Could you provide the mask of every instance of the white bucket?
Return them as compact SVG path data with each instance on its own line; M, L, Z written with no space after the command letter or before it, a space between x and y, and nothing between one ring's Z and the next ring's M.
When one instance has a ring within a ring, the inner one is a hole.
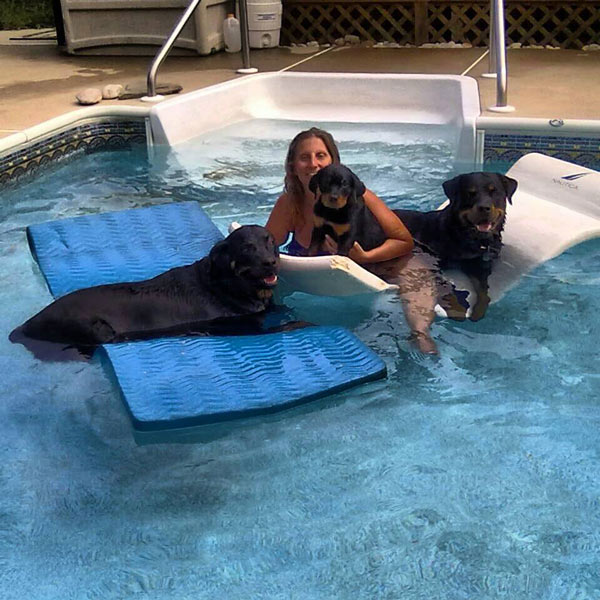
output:
M270 48L278 46L280 37L282 10L282 5L280 1L272 2L256 2L252 0L248 0L247 5L249 37L249 44L251 48Z

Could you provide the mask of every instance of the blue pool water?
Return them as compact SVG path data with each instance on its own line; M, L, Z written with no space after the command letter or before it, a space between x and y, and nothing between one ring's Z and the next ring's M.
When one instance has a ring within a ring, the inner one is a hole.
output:
M348 326L387 362L389 377L275 418L266 419L203 443L136 445L115 385L98 358L90 364L40 363L6 338L10 330L52 299L27 249L24 226L56 218L196 198L224 231L231 220L263 223L281 188L283 158L289 139L301 126L293 123L274 131L257 124L213 135L181 148L182 158L149 164L142 150L89 155L2 195L0 245L3 313L0 352L2 357L0 541L0 597L4 599L259 599L467 599L554 600L600 598L600 376L597 365L600 240L588 242L537 268L475 324L437 320L432 330L442 352L439 360L413 355L405 339L408 331L398 302L381 296L368 302L295 296L289 302L300 318ZM392 207L434 208L443 200L441 182L453 174L453 156L444 138L423 141L426 132L327 125L340 141L342 158Z

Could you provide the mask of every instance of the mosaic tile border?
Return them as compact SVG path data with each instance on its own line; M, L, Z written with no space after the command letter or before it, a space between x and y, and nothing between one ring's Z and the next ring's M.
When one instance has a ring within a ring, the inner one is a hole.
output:
M82 154L88 154L100 151L129 149L134 145L146 145L146 123L144 118L106 119L79 124L49 135L31 144L22 146L0 157L0 188L21 181L38 173L42 170L59 162L64 162Z
M596 137L591 136L565 136L534 134L524 134L516 132L504 133L485 132L483 158L485 164L501 162L511 164L527 153L537 152L589 168L600 170L600 135Z
M22 181L57 163L73 159L80 155L109 150L126 150L138 145L147 146L146 118L105 117L100 120L90 121L69 127L64 130L48 135L29 145L25 144L0 156L0 188ZM541 133L523 133L516 131L506 131L501 133L480 128L484 132L483 164L498 163L512 164L528 152L538 152L596 170L600 170L600 134L578 135L549 135Z

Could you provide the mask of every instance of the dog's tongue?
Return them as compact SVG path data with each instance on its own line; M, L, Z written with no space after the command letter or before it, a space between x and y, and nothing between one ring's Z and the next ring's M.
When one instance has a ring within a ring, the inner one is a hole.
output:
M273 275L264 278L264 280L265 284L270 285L275 285L277 281L278 278L277 275L273 274Z
M492 223L490 222L483 222L485 223L481 223L476 226L479 232L488 232L490 231L492 227Z

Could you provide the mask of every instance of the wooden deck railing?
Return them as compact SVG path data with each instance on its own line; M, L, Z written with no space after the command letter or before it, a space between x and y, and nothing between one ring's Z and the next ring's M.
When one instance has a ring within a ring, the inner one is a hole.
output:
M488 46L490 14L489 0L344 0L340 1L318 0L283 0L282 44L309 42L332 43L348 34L358 36L362 41L383 42L417 45L448 42L467 43L477 46ZM506 30L507 44L520 43L524 46L549 46L574 49L600 43L600 0L584 0L577 2L561 0L505 0Z

